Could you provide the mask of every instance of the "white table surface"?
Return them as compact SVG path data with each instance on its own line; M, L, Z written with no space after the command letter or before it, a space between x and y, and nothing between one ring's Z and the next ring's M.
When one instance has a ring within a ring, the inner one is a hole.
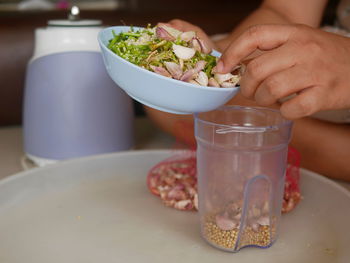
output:
M22 129L19 125L14 127L4 127L0 128L0 179L22 171L24 170L21 164L21 160L24 156L22 141ZM146 149L170 149L175 147L175 140L169 135L163 132L156 127L146 118L137 118L135 121L135 150ZM350 191L350 183L336 181Z

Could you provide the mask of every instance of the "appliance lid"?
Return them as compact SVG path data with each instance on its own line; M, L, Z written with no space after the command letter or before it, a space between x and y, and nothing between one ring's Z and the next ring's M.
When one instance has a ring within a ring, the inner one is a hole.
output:
M96 26L100 26L102 25L102 21L100 20L80 20L76 21L64 20L49 20L48 22L48 26L63 27L79 27Z
M81 20L80 17L80 11L78 7L77 6L73 6L68 16L68 20L49 20L48 22L48 26L59 27L82 27L101 26L103 21L99 20Z

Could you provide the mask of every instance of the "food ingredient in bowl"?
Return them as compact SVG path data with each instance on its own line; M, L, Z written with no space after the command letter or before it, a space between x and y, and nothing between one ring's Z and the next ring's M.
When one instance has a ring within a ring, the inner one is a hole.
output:
M113 36L108 45L109 49L122 58L130 62L147 70L152 71L163 76L191 83L196 85L229 88L236 86L239 82L240 78L240 72L239 68L235 69L233 73L223 74L213 74L213 68L215 67L218 58L210 54L213 51L198 37L194 31L183 32L160 23L158 26L154 27L149 26L142 29L135 30L131 27L129 31L116 34L113 31Z

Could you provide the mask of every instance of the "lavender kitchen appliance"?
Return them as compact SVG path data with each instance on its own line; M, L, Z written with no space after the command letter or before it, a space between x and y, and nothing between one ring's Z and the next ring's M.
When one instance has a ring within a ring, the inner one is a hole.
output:
M108 75L104 66L97 39L98 32L102 29L101 20L79 20L79 8L73 7L68 20L49 20L47 27L36 29L34 54L28 64L26 77L25 88L23 120L24 132L24 149L27 157L40 166L61 160L90 155L127 150L133 147L133 112L132 101L129 96L112 81Z

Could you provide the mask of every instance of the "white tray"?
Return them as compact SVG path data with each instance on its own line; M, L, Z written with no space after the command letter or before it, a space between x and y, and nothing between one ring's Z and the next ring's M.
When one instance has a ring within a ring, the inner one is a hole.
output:
M350 196L349 192L331 181L308 171L302 170L302 187L304 199L295 211L283 216L280 238L270 249L247 248L235 254L223 252L208 245L200 236L197 216L196 212L184 212L164 207L160 200L149 193L146 184L146 174L153 165L171 155L171 151L132 151L93 157L64 162L43 168L38 168L15 175L0 181L0 263L44 263L137 262L167 263L172 262L249 262L308 263L312 262L323 263L350 262Z

